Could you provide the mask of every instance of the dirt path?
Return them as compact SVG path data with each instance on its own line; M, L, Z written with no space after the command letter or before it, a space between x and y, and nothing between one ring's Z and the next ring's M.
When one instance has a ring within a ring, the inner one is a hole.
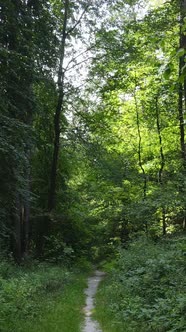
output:
M86 305L84 309L85 313L85 320L83 330L82 332L102 332L99 326L98 322L92 319L92 312L94 308L94 299L98 286L100 282L104 276L105 275L104 272L96 271L95 271L94 275L88 278L88 287L85 291L86 297L87 295L86 301Z

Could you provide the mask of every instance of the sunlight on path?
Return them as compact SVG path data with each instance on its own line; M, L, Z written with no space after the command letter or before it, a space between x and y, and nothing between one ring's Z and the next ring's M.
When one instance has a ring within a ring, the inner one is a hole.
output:
M105 275L104 272L96 271L95 272L93 276L88 278L88 287L85 291L86 297L87 295L86 301L86 305L84 309L85 313L85 321L84 325L83 330L82 332L102 332L99 326L98 322L94 321L91 316L94 308L94 299L99 283Z

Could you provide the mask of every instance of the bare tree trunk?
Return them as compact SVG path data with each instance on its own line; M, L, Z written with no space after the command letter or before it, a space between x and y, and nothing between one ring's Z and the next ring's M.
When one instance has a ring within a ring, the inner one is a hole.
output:
M160 154L161 161L158 176L158 181L162 188L163 185L163 179L162 177L165 164L165 158L163 150L162 139L161 129L160 122L160 116L158 104L158 98L157 96L155 100L156 116L156 120L158 135L159 138ZM163 231L162 229L163 235L166 235L166 209L164 204L163 203L162 210L162 220L163 226L162 224Z
M144 185L143 188L143 197L144 201L146 199L147 183L147 177L142 163L141 152L141 143L142 139L141 135L140 124L139 114L137 102L136 95L134 96L135 100L136 116L137 125L138 133L138 139L139 137L138 146L138 159L139 165L143 174Z
M159 182L162 186L163 182L162 179L162 175L165 164L165 159L163 150L162 139L160 123L160 117L158 103L158 97L156 97L155 105L156 107L156 121L158 134L159 138L160 154L161 161L160 165L159 174Z
M13 221L12 240L12 244L13 254L15 261L19 264L21 263L22 257L22 247L21 240L22 226L21 219L20 214L21 216L20 203L20 198L18 193L15 194L15 198L14 205L15 203L13 214Z
M30 169L30 159L29 157L28 164L26 167L25 175L26 181L26 192L24 197L23 208L23 212L24 212L22 217L23 219L23 244L22 242L23 250L23 255L26 256L28 255L29 249L29 245L30 237L29 239L30 227L30 176L31 178Z
M65 0L64 16L62 36L60 51L60 59L58 75L58 100L55 113L54 120L54 146L52 164L51 168L50 183L48 198L48 212L52 211L55 207L56 203L56 185L57 171L59 155L60 143L60 132L61 134L60 124L61 114L63 113L64 109L64 73L63 66L65 55L65 49L67 33L67 22L68 18L69 0Z
M186 166L186 156L185 137L184 118L184 114L186 107L186 78L184 78L184 82L183 83L179 82L179 90L178 94L179 100L178 107L179 117L180 135L180 139L181 155L183 162L185 168ZM183 48L186 52L186 36L184 32L183 31L184 19L186 12L186 0L180 0L180 48ZM179 77L180 77L182 73L182 69L185 64L185 60L186 58L185 54L180 58L179 65Z
M164 206L162 209L162 222L163 232L163 236L167 235L166 234L166 225L167 227L166 222L166 210Z
M140 126L140 120L139 116L138 105L136 95L136 90L134 93L135 106L136 114L136 119L138 134L138 160L139 166L142 172L143 176L143 198L144 202L146 200L147 186L147 178L144 167L143 167L141 155L141 142L142 140ZM146 221L145 224L146 233L148 233L148 225Z
M186 152L185 135L185 131L184 114L186 110L186 78L184 75L183 83L181 79L179 83L178 98L178 115L179 119L180 137L180 142L181 156L183 168L183 174L185 177L186 167ZM184 31L184 27L185 23L184 20L186 13L186 0L180 0L180 42L179 47L185 51L186 53L186 36ZM181 78L182 74L182 68L185 66L186 54L184 54L180 57L179 62L179 79ZM183 230L185 226L186 211L186 207L184 207L183 212ZM183 183L180 183L180 193L184 193Z

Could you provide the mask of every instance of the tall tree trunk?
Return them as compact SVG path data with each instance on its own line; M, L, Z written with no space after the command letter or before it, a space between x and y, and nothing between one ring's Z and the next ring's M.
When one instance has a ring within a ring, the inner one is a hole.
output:
M165 158L163 150L162 139L161 129L160 122L160 115L158 102L158 98L157 96L155 100L156 118L157 129L158 133L159 141L160 160L161 158L160 166L158 174L158 181L161 187L163 186L163 179L162 177L165 164ZM166 209L164 203L162 206L162 229L163 235L166 235Z
M20 197L18 193L16 194L15 203L15 209L13 218L14 220L13 240L14 244L13 247L14 251L13 253L15 260L18 264L20 264L22 259L22 243L21 239L22 231L21 214L20 205L21 207L20 201Z
M136 94L136 90L134 93L135 106L136 114L136 119L138 134L138 160L139 166L142 172L143 176L143 198L144 202L146 200L147 186L147 178L144 167L143 167L141 155L141 142L142 140L140 126L140 121L138 107L137 99ZM148 232L148 225L146 221L145 223L145 228L147 234Z
M158 135L159 139L160 155L161 160L159 172L158 179L160 184L162 185L163 183L162 177L163 171L165 164L165 158L163 150L162 139L161 129L160 122L160 116L158 104L158 98L157 96L155 101L156 111L156 120Z
M22 245L23 255L26 256L28 255L29 251L29 245L30 237L29 239L30 227L30 190L31 192L30 184L31 180L30 163L30 149L28 153L27 154L28 161L27 162L25 173L25 194L23 199L22 210L23 210L22 219L23 228L22 235L23 240L22 241Z
M12 234L12 248L14 248L14 256L16 261L20 263L25 254L28 249L29 228L30 194L29 181L30 183L30 149L27 136L23 137L24 146L21 151L24 155L24 161L18 163L16 162L12 167L13 178L14 178L13 194L15 198L12 211L12 227L13 225ZM19 122L31 126L32 124L32 115L33 111L31 102L32 96L32 92L33 74L25 69L25 72L20 70L21 66L12 70L8 69L8 83L7 94L11 101L8 108L10 118L14 119ZM7 44L6 46L10 53L16 53L18 57L22 58L22 55L31 59L31 46L32 35L27 39L28 45L23 50L20 41L20 35L25 33L21 26L20 23L21 19L24 23L24 28L31 29L32 21L31 13L28 19L25 15L26 12L28 16L26 5L19 0L15 1L12 1L13 19L12 17L9 33L7 36ZM24 184L19 182L20 174L24 176ZM23 85L23 81L26 81L25 85Z
M186 152L185 135L185 131L184 114L186 111L186 77L184 77L183 83L181 79L179 83L178 98L178 112L179 120L180 136L180 140L181 156L183 167L183 176L185 176L186 168ZM179 0L180 2L180 43L179 47L185 51L186 53L186 38L184 25L185 25L184 19L186 15L186 0ZM184 54L180 57L179 64L179 78L181 77L182 73L182 68L185 66L186 54ZM186 207L184 207L183 212L183 230L185 226L186 211ZM184 194L183 182L180 185L180 192Z
M184 114L186 107L186 78L184 78L184 82L183 83L179 82L179 102L178 106L179 116L180 136L181 157L182 157L183 162L185 168L186 166L186 156L185 137L184 118ZM186 36L183 30L184 20L186 12L186 0L180 0L180 48L184 49L186 52ZM182 73L182 69L185 64L186 55L184 53L184 55L180 57L179 66L179 77L180 77Z
M167 232L167 231L166 227L167 229L166 221L166 210L164 206L162 209L162 224L163 232L163 236L165 236Z
M144 183L143 188L143 197L144 201L146 199L147 183L147 178L144 167L143 167L141 155L141 143L142 139L141 135L140 124L139 114L137 102L136 94L134 95L135 101L136 117L137 126L138 134L138 160L139 166L143 174L143 179Z
M60 60L58 74L58 98L54 119L54 141L53 156L51 170L50 180L50 184L48 198L48 212L52 211L55 207L56 203L56 185L57 171L59 155L60 143L60 135L61 131L60 126L61 114L63 113L64 109L64 73L63 66L65 55L65 49L67 33L67 22L68 18L69 0L65 0L64 15L63 27L61 44L60 51Z

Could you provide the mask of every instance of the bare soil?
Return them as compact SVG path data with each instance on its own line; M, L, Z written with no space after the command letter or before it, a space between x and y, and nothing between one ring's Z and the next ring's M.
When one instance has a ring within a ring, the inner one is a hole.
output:
M88 287L85 291L86 297L86 305L84 309L85 315L85 320L83 330L83 332L102 332L97 321L93 320L92 315L94 308L94 300L97 289L99 284L103 277L104 277L105 273L97 270L94 273L94 275L88 278Z

